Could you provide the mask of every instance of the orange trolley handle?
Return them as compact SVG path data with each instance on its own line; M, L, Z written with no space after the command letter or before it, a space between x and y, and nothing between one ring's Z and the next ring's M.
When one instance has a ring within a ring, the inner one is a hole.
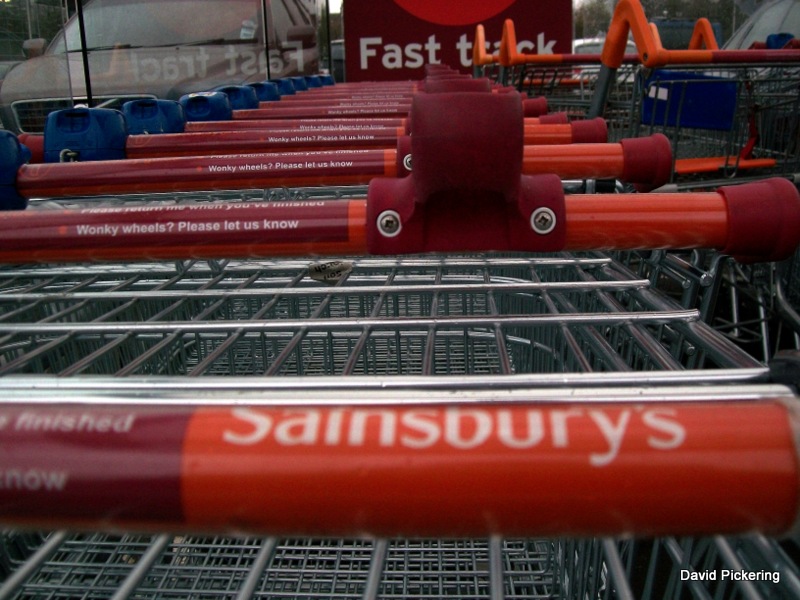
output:
M796 531L798 520L798 405L788 388L772 387L772 395L754 400L745 395L726 401L559 402L564 396L555 391L551 402L531 400L501 401L487 391L481 401L463 405L426 402L384 403L376 392L369 406L323 401L325 393L315 390L295 393L295 403L250 405L148 402L102 405L95 403L4 402L0 410L0 438L5 450L0 456L2 523L39 528L133 528L139 530L190 528L197 531L266 533L272 535L472 536L498 534L510 536L685 535L760 532L776 535Z
M523 110L517 94L426 94L416 98L412 110L413 134L410 138L410 174L403 178L380 176L385 169L384 153L370 182L367 200L285 203L255 203L132 207L51 211L10 211L0 214L0 261L9 262L225 257L326 254L399 254L425 252L512 251L545 252L567 250L651 248L714 248L746 260L777 260L790 256L800 241L800 194L791 182L779 178L738 186L725 187L711 193L565 196L558 175L528 175L524 174L524 130L520 126ZM633 140L633 155L650 155L639 146L648 140ZM93 167L92 162L36 167ZM106 161L122 170L137 161ZM405 152L389 151L393 166ZM362 174L367 165L345 167ZM295 163L298 171L308 166Z
M507 202L498 193L486 195L494 210L478 205L475 196L444 190L440 198L435 193L423 203L403 207L403 213L373 206L389 189L386 178L373 180L367 200L220 203L83 208L74 210L0 211L0 263L14 263L211 258L259 258L281 256L392 254L428 252L665 249L712 248L748 261L775 261L790 257L800 242L800 194L791 182L779 178L720 188L714 192L679 193L563 195L558 178L542 175L522 177L527 196L524 202ZM559 211L540 210L557 206Z

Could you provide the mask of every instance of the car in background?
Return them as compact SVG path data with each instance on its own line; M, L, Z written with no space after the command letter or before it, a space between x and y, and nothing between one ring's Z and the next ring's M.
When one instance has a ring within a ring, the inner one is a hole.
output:
M572 54L580 54L597 55L601 54L605 41L605 37L596 37L592 38L579 38L572 41ZM632 40L628 40L626 47L625 54L636 54L637 52L636 46Z
M91 95L95 106L118 107L127 100L146 97L177 99L187 93L207 91L221 85L244 83L288 76L317 73L319 66L317 31L318 0L272 0L268 3L266 43L261 0L91 0L83 7ZM18 133L41 133L48 112L86 102L88 97L78 19L74 15L48 46L43 39L26 40L24 47L29 58L9 71L0 88L0 117L6 128Z
M743 25L739 27L725 44L723 49L745 49L750 48L754 42L766 42L768 36L781 33L789 34L800 40L800 0L774 0L763 5L752 14Z

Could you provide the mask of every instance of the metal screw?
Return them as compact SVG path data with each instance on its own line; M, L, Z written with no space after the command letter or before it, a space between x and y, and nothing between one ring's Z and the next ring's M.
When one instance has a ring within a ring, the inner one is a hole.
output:
M555 228L557 219L555 213L550 209L546 207L539 207L531 214L530 221L532 229L537 233L542 235L550 233Z
M398 213L392 210L385 210L378 216L377 223L378 227L382 235L386 237L394 237L399 233L402 227L400 217Z
M404 156L403 161L403 165L406 170L411 171L412 169L412 158L411 154L408 154Z

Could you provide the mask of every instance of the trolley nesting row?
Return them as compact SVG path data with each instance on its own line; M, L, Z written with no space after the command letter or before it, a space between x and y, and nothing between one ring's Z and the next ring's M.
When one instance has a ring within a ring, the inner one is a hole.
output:
M551 105L578 118L604 116L609 124L610 140L657 132L665 134L672 143L674 163L672 181L684 190L711 180L717 182L734 177L763 177L772 173L792 177L798 172L798 103L800 51L795 48L736 51L718 49L708 20L699 19L688 50L665 50L660 44L656 27L649 25L638 1L627 0L616 7L602 55L524 55L517 52L513 23L506 22L499 54L489 57L476 43L475 64L502 65L502 79L531 94L546 96ZM625 55L629 35L635 40L638 55ZM485 35L480 30L475 39Z
M364 256L362 243L327 250L332 256L304 256L300 245L266 250L285 257L240 258L265 251L218 246L200 252L205 240L195 238L167 262L59 264L64 259L113 259L136 241L68 256L73 247L57 241L69 215L129 215L138 226L164 225L183 211L303 210L317 204L371 201L367 188L317 186L306 188L33 199L25 219L50 223L39 239L55 238L51 255L29 255L46 264L19 264L0 272L0 365L5 449L11 458L0 473L0 497L15 525L57 530L51 534L5 533L0 596L17 597L489 597L629 597L683 593L790 597L800 588L793 545L760 535L679 539L676 534L788 533L796 520L797 458L793 438L797 377L792 354L764 364L710 327L697 307L678 303L613 256L596 251L480 252L468 240L487 236L477 225L439 254ZM528 182L518 168L491 184L508 164L479 155L449 179L433 141L400 190L410 201L396 216L408 233L416 218L430 217L432 240L448 220L469 226L461 214L500 201L513 206L519 184ZM745 254L766 249L752 239L736 248L738 225L725 225L722 246ZM655 539L578 541L554 536L618 535L633 532ZM731 220L727 196L702 196ZM150 531L154 534L68 533L60 529ZM795 246L791 227L777 246L782 257ZM793 219L795 194L778 183L787 198L788 223ZM498 225L491 212L479 212L485 229ZM714 582L683 576L714 571ZM501 133L515 128L492 115ZM230 536L243 530L277 537ZM599 206L586 196L564 201ZM485 161L492 176L476 172Z

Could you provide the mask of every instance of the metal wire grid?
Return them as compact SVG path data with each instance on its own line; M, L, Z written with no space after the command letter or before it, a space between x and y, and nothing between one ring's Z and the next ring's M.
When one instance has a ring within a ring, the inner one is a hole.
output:
M532 97L543 96L547 98L549 112L565 112L570 119L581 119L586 116L597 90L598 78L601 68L599 62L592 64L558 65L524 65L510 70L510 83L520 91ZM617 141L630 135L631 112L634 108L635 78L640 66L627 62L618 69L607 93L607 101L602 115L608 126L609 141Z
M551 540L378 540L374 541L313 539L235 538L183 536L87 535L54 533L44 547L49 555L32 558L27 579L16 587L14 598L65 600L100 598L216 599L227 598L453 598L552 598L559 588L553 569L555 542Z
M648 279L655 290L671 297L682 306L697 308L701 319L719 333L766 364L781 350L800 350L800 251L781 263L761 263L745 265L718 253L698 251L680 253L659 251L618 253L617 258L640 277Z
M58 531L46 540L41 551L24 565L25 575L0 586L3 597L30 600L85 600L99 598L205 599L272 598L508 598L749 598L796 598L800 592L800 573L791 557L799 551L794 542L779 543L761 536L639 540L577 539L523 540L353 540L246 538L155 535L66 534ZM758 581L686 581L680 571L720 571L724 569L763 573Z
M557 257L362 259L352 260L352 271L334 287L311 280L307 261L244 263L95 267L63 269L10 269L0 274L0 375L16 374L91 375L400 375L607 372L753 366L757 363L731 345L724 344L699 322L697 310L683 310L648 289L649 281L636 278L621 265L602 255Z

